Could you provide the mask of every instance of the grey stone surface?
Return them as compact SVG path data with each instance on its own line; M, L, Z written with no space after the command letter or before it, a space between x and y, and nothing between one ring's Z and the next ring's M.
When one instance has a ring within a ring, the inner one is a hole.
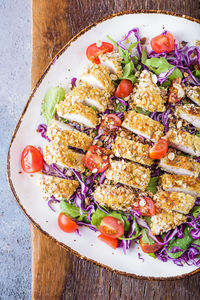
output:
M31 299L31 268L30 245L30 237L29 222L20 209L14 199L9 189L6 177L6 168L7 152L13 130L20 115L30 92L30 72L31 50L31 0L0 0L0 197L1 195L0 204L0 299L4 300L17 299Z

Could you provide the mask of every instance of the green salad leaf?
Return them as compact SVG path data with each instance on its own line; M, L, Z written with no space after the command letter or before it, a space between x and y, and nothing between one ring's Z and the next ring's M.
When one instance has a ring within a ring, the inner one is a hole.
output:
M90 223L87 217L87 212L83 211L83 212L82 216L79 211L79 208L72 203L66 202L65 200L61 200L60 205L61 212L62 212L67 215L71 218L76 219L79 221L83 221L87 223Z
M165 73L167 72L174 67L173 65L169 64L167 60L165 58L161 57L162 58L153 58L147 59L145 60L147 61L143 62L149 69L149 70L153 71L156 75L159 75L161 73ZM177 78L182 78L183 76L181 71L177 68L176 67L172 74L167 78L172 81L173 80Z
M146 244L152 245L156 242L150 237L149 238L148 232L146 228L142 228L141 232L142 236L142 242Z
M152 192L154 194L156 194L157 190L157 188L159 177L151 177L147 187L146 190Z
M101 221L107 214L102 211L101 211L98 207L92 215L91 218L91 224L97 227L98 230L99 224L100 226Z
M199 137L200 137L200 131L198 131L194 134Z
M142 114L146 116L148 116L152 113L150 111L146 110L145 110L142 108L137 106L135 109L136 112Z
M156 257L155 253L148 253L148 255L154 258L155 260L156 258Z
M196 219L197 217L200 213L200 206L195 206L192 211L192 214Z
M42 113L46 121L47 125L48 126L49 126L55 114L56 110L56 106L60 101L64 100L65 96L65 89L61 87L54 87L50 89L49 89L45 95L44 100L42 104Z

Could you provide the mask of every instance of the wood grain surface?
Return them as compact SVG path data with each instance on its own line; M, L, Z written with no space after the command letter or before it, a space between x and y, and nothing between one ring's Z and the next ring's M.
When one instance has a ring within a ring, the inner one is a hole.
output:
M42 299L54 300L58 299L87 300L127 299L142 300L160 299L173 300L183 299L184 300L196 300L200 298L200 273L189 278L173 281L153 281L133 279L116 274L101 268L89 262L82 260L67 252L53 242L31 225L32 280L31 293L33 299ZM107 15L124 10L135 9L160 9L173 11L199 18L198 0L175 0L171 1L163 0L96 0L32 0L32 55L31 86L33 88L41 75L52 58L65 44L68 40L82 29L93 22Z

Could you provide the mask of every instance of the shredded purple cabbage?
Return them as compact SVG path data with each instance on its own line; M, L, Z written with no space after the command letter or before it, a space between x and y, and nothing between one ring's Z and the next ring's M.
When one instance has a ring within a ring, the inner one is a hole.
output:
M142 54L142 49L140 41L139 30L139 28L133 28L133 29L129 31L127 35L121 40L120 40L117 42L118 46L124 50L127 50L125 46L121 43L124 42L127 38L128 40L129 36L133 33L134 34L137 41L139 42L136 47L140 58Z
M115 99L119 101L119 102L125 106L127 106L128 105L126 101L118 97L114 96L113 96L109 98L111 99L109 100L115 100Z
M52 211L56 212L56 210L52 207L52 203L60 203L60 200L57 199L52 195L48 201L48 205Z
M75 178L72 176L67 175L67 173L68 170L64 169L66 168L61 168L59 167L54 163L50 165L49 165L45 162L44 161L42 172L47 175L63 178L67 179L72 180Z
M155 111L150 114L150 117L154 120L159 122L163 122L161 123L163 124L165 129L165 134L169 129L169 116L172 112L171 107L169 104L166 108L167 109L163 112L159 112Z
M72 88L76 87L76 85L77 77L76 79L75 77L71 79L71 82Z
M39 124L37 130L41 135L42 137L43 138L47 140L49 143L51 141L47 135L46 136L47 126L46 124Z

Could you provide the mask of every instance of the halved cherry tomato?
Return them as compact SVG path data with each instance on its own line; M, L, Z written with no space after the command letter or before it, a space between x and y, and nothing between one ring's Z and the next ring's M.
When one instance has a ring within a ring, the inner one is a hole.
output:
M92 44L87 48L86 53L87 58L94 63L99 64L100 62L99 58L97 57L101 54L107 53L108 52L112 52L114 47L113 46L112 44L106 42L102 42L102 45L99 47L97 47L96 43Z
M109 164L109 157L106 153L104 148L96 146L97 145L94 145L90 146L87 152L84 157L84 163L87 168L92 171L95 171L95 173L99 173L104 171L108 168ZM95 170L96 168L96 172Z
M165 52L163 51L169 52L173 50L174 50L174 43L175 45L174 39L172 34L168 33L164 34L162 34L157 36L153 38L152 38L151 42L151 46L154 52L159 53Z
M149 156L153 159L159 159L163 157L164 157L167 152L168 148L168 144L167 140L163 139L161 139L156 143L155 143L153 147L150 149Z
M28 173L32 173L40 171L42 169L44 161L41 152L36 148L34 146L28 145L23 150L21 156L21 165L24 172Z
M99 229L100 233L111 238L119 238L124 232L124 222L119 220L119 219L109 216L107 216L103 218L98 229Z
M143 200L146 202L143 206L140 205L140 201L139 202L137 208L136 206L132 206L133 209L138 210L141 214L143 216L152 216L156 214L156 208L154 203L152 199L148 197L144 197L143 199L140 199Z
M133 86L130 80L124 79L123 79L118 86L114 94L116 97L123 98L128 96L132 93L133 89Z
M61 212L58 217L58 224L61 230L68 233L71 233L76 231L77 228L78 230L78 225L72 220L67 216Z
M159 244L155 242L155 243L151 245L146 243L143 243L142 238L141 236L140 241L140 245L143 252L148 253L153 253L157 251L163 247L163 245L159 245ZM161 242L163 242L161 238L157 236L155 237Z
M118 130L122 123L121 119L116 115L114 114L109 114L105 116L105 117L102 121L100 126L99 131L101 135L107 135L112 132Z
M116 249L118 244L118 239L116 238L111 238L102 234L101 233L98 237L98 239L102 241L114 249Z

